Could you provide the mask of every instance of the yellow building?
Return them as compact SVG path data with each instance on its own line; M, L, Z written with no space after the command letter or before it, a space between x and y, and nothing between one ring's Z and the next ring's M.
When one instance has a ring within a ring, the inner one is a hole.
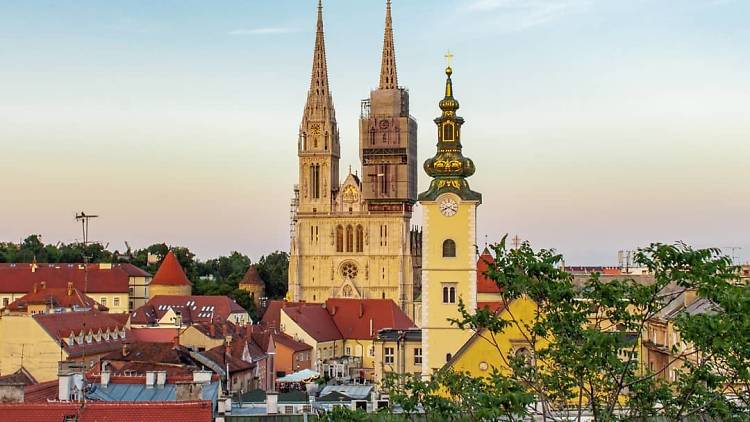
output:
M59 362L69 360L95 363L102 355L118 349L131 340L123 319L107 313L89 311L40 314L31 316L18 314L4 315L0 322L0 375L13 373L24 366L39 383L57 379Z
M189 280L174 253L170 250L164 258L151 282L149 286L148 297L151 298L162 295L165 296L190 296L192 292L192 284Z
M524 297L512 301L507 308L499 308L498 317L506 321L512 321L514 316L518 324L509 324L502 333L492 334L484 330L474 334L455 354L445 367L458 371L467 372L474 377L485 377L490 375L494 368L501 373L510 374L510 368L508 364L509 359L518 355L533 357L534 353L542 343L531 346L530 333L521 328L524 322L529 324L533 323L537 306L532 300Z
M411 229L412 208L416 201L417 167L417 122L410 117L408 91L398 86L390 6L389 2L386 17L386 25L379 87L363 102L360 123L360 157L362 161L362 173L349 171L342 183L339 172L340 142L333 101L329 87L321 7L319 7L312 77L298 138L299 179L293 202L289 271L289 296L292 301L322 302L329 298L392 299L410 316L414 316L415 281L418 277L418 232Z
M377 337L374 341L375 383L382 383L387 374L408 375L417 375L421 374L423 357L422 350L422 342L421 329L417 328L403 330L391 329L384 329L379 331Z
M228 321L218 323L210 323L194 324L179 332L179 343L184 346L195 349L199 351L209 350L222 345L229 339L235 338L241 334L241 327Z
M435 120L438 127L437 155L425 162L424 167L427 173L432 179L429 189L419 195L419 201L423 208L422 283L422 330L423 374L427 375L444 366L472 334L453 326L447 319L460 317L458 303L462 300L468 310L475 310L477 305L476 248L476 213L482 195L471 190L466 179L475 172L474 162L462 155L461 130L464 119L455 115L460 103L453 97L452 69L448 66L444 98L439 104L443 114Z

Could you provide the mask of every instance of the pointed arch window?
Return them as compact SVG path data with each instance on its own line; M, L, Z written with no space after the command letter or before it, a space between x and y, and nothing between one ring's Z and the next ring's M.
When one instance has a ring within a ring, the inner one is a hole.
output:
M325 144L324 146L326 151L328 151L329 145L329 141L330 139L329 134L327 131L325 134Z
M375 128L371 128L370 133L370 144L373 145L375 144Z
M447 239L443 242L442 249L442 256L445 257L456 257L456 246L455 242L451 239Z
M314 199L320 199L320 164L312 164L310 168L310 190L311 188L310 196Z
M336 251L339 252L343 252L344 250L344 230L343 226L339 225L336 229Z
M308 146L307 145L307 137L306 133L303 133L302 136L303 146L303 150L307 150Z
M363 238L364 233L363 228L361 225L357 225L356 230L356 252L361 253L363 252Z
M352 226L349 224L346 228L346 252L353 252L354 248L354 230Z

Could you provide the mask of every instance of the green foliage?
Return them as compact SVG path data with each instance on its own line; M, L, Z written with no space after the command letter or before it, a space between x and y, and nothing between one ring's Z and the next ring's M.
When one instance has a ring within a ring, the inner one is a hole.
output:
M427 380L416 379L385 382L393 401L409 412L419 409L444 421L466 416L473 420L522 417L549 417L577 419L586 414L598 421L647 419L655 417L677 420L699 416L723 420L749 418L750 393L742 387L750 384L750 288L739 281L729 259L714 249L694 249L683 244L670 245L653 244L638 251L635 258L636 265L648 268L656 280L652 283L640 283L624 275L622 279L604 281L596 274L581 282L561 268L562 256L551 250L534 251L527 242L515 249L507 249L504 240L492 247L497 258L486 273L499 286L505 307L518 298L530 298L539 306L532 321L519 320L513 315L503 317L488 311L472 312L460 304L462 316L451 323L471 331L499 335L512 326L519 329L533 353L531 359L503 349L495 342L496 361L506 362L508 372L475 379L467 374L440 371ZM675 381L661 372L653 373L640 361L641 337L648 323L675 300L682 300L684 291L696 291L699 297L711 301L710 311L694 315L682 312L677 322L685 346L678 352L685 365ZM738 400L729 400L728 394L736 395Z
M288 288L288 275L289 255L285 252L281 251L277 251L265 256L261 257L256 266L260 276L266 284L266 295L271 298L282 298L286 295Z

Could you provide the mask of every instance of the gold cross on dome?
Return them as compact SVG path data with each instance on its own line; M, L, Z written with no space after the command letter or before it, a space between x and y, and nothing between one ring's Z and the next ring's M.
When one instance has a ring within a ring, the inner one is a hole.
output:
M450 67L452 63L452 60L454 56L450 51L447 51L447 52L444 57L446 58L447 64Z

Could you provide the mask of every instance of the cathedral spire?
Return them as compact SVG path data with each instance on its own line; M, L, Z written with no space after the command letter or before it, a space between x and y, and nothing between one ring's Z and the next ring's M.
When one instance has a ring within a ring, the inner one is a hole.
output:
M333 103L329 88L328 74L325 47L323 19L323 11L322 0L318 0L317 26L310 89L308 93L305 115L306 119L317 119L334 118L335 112L334 113Z
M392 22L391 7L391 0L387 0L383 49L382 56L380 80L379 89L398 89L398 81L396 65L395 51Z

